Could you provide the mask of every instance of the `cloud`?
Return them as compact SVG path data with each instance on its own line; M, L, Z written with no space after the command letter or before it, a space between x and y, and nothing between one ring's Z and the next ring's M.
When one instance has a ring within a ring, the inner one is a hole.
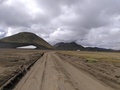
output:
M0 39L6 36L7 32L2 28L0 26Z
M13 4L12 1L13 0L8 1L10 0L8 0L6 1L0 5L0 14L1 12L0 17L0 23L5 25L8 26L12 26L10 27L17 26L27 26L31 23L29 23L29 18L30 18L25 9L25 7L23 3L18 1L19 2L15 1L14 2Z
M120 20L120 4L119 6L120 0L69 0L0 0L0 27L5 29L2 30L4 31L0 31L1 35L0 37L8 36L19 32L27 31L35 33L41 37L48 41L52 44L54 44L61 41L70 42L74 41L80 44L87 46L94 46L110 48L120 49L119 44L120 44L119 40ZM2 32L6 32L3 35Z

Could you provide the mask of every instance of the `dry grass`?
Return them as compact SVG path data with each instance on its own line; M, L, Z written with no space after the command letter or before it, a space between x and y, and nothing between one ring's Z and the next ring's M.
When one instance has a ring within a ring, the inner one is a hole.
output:
M36 60L40 58L43 52L44 52L46 51L32 50L24 50L18 49L20 50L14 49L0 49L0 86L1 86L9 79L19 72L22 68L26 67L31 63Z
M103 82L105 82L107 84L116 88L115 90L120 90L120 53L118 52L99 52L77 51L59 51L57 52L62 54L58 54L59 56L71 64L80 69L84 70L84 71L89 73L93 75L95 77Z
M72 55L75 56L80 57L89 61L95 62L100 61L105 61L109 62L120 63L120 53L116 52L94 52L80 51L57 51L64 54Z

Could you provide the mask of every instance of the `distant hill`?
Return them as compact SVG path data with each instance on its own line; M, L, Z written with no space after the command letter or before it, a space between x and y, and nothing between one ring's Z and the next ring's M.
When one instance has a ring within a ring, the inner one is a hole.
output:
M77 51L75 50L88 51L98 51L111 52L115 52L120 50L107 49L105 48L93 47L83 47L82 45L78 45L78 44L74 42L68 43L61 42L54 45L54 47L58 50L73 50Z
M74 42L68 43L61 42L54 45L54 47L58 50L84 50L85 48L83 46L79 45Z
M48 43L44 40L35 34L28 32L22 32L8 37L6 37L0 40L0 48L15 48L23 46L32 45L36 46L38 49L53 49L53 47Z
M86 47L86 50L89 51L116 51L118 50L109 49L96 47Z

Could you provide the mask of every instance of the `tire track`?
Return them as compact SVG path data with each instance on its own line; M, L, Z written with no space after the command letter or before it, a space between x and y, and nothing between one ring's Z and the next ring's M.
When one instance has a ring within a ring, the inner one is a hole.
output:
M47 60L45 60L44 70L42 76L41 84L39 88L41 89L39 90L43 90L43 88L45 80L45 72L46 68Z
M70 75L65 69L64 67L63 69L63 67L60 62L59 62L56 60L54 60L55 67L58 72L63 74L64 76L64 82L66 82L70 84L74 89L75 90L79 90L79 87L77 87L77 83L74 83L73 79L72 81Z
M14 90L34 90L30 87L34 85L33 82L39 83L41 85L42 82L42 79L41 79L42 73L44 72L42 71L45 65L45 61L44 61L45 57L43 57L36 62L35 65L30 69L30 71L28 71L28 73L25 75L25 77L19 82L18 85L14 88ZM38 72L41 70L41 73ZM38 80L38 76L40 76ZM38 88L38 85L36 84ZM31 82L30 84L29 82ZM42 65L40 66L40 65ZM35 67L34 66L35 66ZM28 83L29 83L29 84ZM32 85L33 84L33 85ZM40 86L39 87L40 87ZM27 88L27 89L26 89Z

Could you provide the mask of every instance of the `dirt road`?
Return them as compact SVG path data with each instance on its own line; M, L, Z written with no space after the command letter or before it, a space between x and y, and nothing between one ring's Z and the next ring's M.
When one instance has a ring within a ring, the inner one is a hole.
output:
M27 74L22 79L16 86L14 89L15 90L115 90L110 87L99 81L97 79L90 75L78 69L67 62L68 61L63 60L57 56L54 52L46 52L43 57L36 62L35 64Z

